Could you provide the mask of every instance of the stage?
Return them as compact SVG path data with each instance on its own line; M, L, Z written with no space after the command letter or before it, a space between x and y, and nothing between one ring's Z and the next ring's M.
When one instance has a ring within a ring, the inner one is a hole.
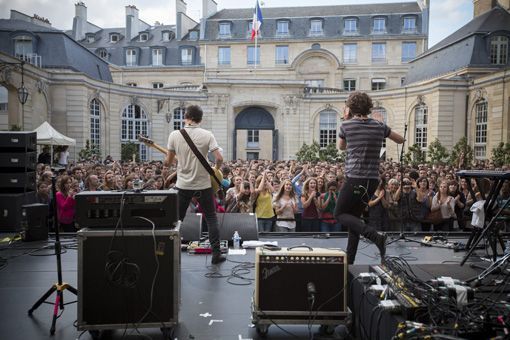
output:
M172 339L237 339L261 339L251 321L251 302L254 289L255 271L254 267L255 251L250 248L245 255L229 255L226 262L217 266L210 266L210 255L192 255L181 251L180 297L178 325L173 329ZM0 244L0 257L8 259L0 274L0 329L1 339L77 339L91 339L90 334L77 331L74 325L77 319L77 304L68 304L57 322L55 336L49 335L53 306L42 304L29 318L27 311L57 279L55 256L42 256L52 254L52 239L47 242L17 242L9 246L5 243ZM401 240L388 246L387 255L403 257L414 267L426 272L429 265L443 266L444 275L454 276L455 272L463 274L463 280L480 272L469 268L470 262L478 260L474 256L464 267L452 272L452 266L457 267L465 253L446 248L425 246ZM282 235L268 233L260 236L262 241L277 241L280 246L287 247L299 245L326 248L345 248L347 242L346 233L327 238L323 237L286 234ZM62 258L63 280L78 288L77 240L71 234L61 238L65 249ZM380 263L376 247L368 242L361 241L356 264L349 269L351 278L368 270L369 265ZM271 325L268 330L267 339L310 339L308 325ZM123 339L143 338L136 330L118 329L104 338ZM331 335L319 335L319 325L312 325L311 330L314 339L333 338L340 339L346 330L341 326L336 327ZM163 339L160 329L141 329L144 338ZM465 241L466 234L449 234L448 239L452 241ZM77 300L74 295L65 290L64 299L66 303ZM353 318L356 323L359 319L359 304L354 303ZM358 297L360 287L346 288ZM350 305L360 299L348 299ZM412 236L418 240L424 236ZM49 300L53 302L55 294Z

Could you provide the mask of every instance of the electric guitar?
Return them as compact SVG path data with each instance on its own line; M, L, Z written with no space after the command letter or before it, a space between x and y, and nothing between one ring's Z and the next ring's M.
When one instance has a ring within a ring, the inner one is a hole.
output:
M138 138L139 141L143 143L147 146L155 149L166 155L167 155L168 151L168 149L155 143L153 140L140 134ZM220 189L218 184L216 180L214 179L212 175L210 177L212 189L213 189L213 192L218 193L219 188ZM215 167L212 167L213 170L216 177L221 182L223 179L223 175L220 170Z

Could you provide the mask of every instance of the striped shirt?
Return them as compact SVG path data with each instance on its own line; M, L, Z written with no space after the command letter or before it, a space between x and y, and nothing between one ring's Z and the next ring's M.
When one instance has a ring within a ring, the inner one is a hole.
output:
M355 119L355 118L343 122L340 128L339 137L345 140L347 144L346 148L345 173L347 177L356 178L370 178L379 179L379 174L380 152L384 139L390 135L391 129L385 124L372 118L362 119Z

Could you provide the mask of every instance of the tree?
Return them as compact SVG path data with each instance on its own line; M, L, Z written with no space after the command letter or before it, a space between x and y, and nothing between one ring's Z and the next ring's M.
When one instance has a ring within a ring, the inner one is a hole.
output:
M434 141L428 145L428 156L430 159L430 163L433 164L443 164L448 161L449 155L449 154L447 150L440 142L437 138Z
M492 160L494 164L496 167L500 167L504 165L509 165L510 163L510 143L506 143L500 142L496 148L492 149Z
M469 146L467 142L467 138L464 136L456 143L452 150L450 155L449 162L451 165L456 167L459 169L464 169L468 168L471 164L473 159L473 149Z
M320 148L320 147L317 141L313 141L311 145L304 143L296 154L297 160L301 162L315 162L320 161L335 162L339 162L344 161L345 157L344 153L339 151L334 143L330 143L324 148Z
M321 161L336 162L343 162L345 159L345 153L339 151L335 143L333 142L329 143L326 147L319 150L319 158Z
M404 161L406 164L410 164L414 166L418 165L419 164L425 163L425 155L421 148L418 144L413 144L412 146L408 147L408 151L404 154Z
M139 152L139 145L133 142L129 142L121 144L121 160L124 161L132 161L133 157L133 153L135 156L135 161L138 162L140 161Z
M98 146L93 144L90 144L90 142L87 138L85 148L81 149L79 152L79 156L80 160L90 160L95 156L99 159L101 155L101 152Z

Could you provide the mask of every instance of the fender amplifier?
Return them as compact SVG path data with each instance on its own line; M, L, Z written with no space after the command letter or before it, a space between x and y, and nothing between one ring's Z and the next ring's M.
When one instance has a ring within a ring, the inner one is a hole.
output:
M347 313L346 298L347 286L347 260L345 252L338 249L331 249L300 247L286 248L276 251L268 250L259 247L256 251L256 275L254 309L261 311L266 315L284 315L288 317L292 315L298 316L308 315L312 312L317 319L323 319L328 317ZM312 306L311 302L312 293L314 298Z

